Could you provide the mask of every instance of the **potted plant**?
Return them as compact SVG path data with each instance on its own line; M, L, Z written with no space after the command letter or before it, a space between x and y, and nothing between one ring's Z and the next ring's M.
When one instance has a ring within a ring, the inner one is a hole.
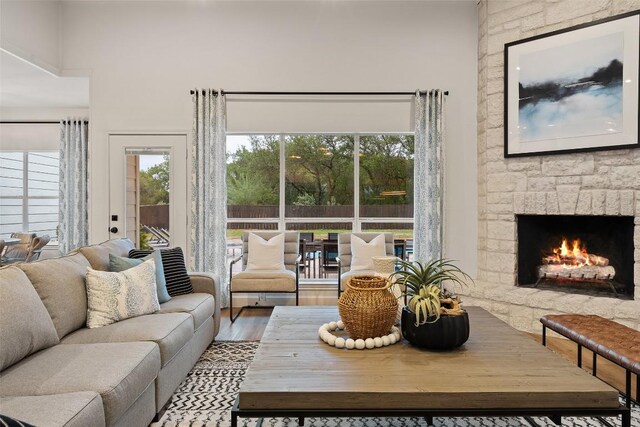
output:
M424 264L418 262L412 263L403 261L399 263L401 269L392 275L400 286L404 288L404 295L409 298L407 305L403 309L401 319L401 327L403 335L410 343L416 346L431 349L443 350L458 347L465 343L469 336L469 321L467 312L461 308L460 298L445 287L445 282L465 287L464 279L473 280L449 260L445 259L436 259Z

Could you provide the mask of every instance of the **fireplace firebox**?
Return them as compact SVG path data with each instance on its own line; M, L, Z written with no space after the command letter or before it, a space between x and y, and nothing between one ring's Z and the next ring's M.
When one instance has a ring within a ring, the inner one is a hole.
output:
M629 216L521 215L517 215L517 285L589 294L607 293L624 298L633 298L634 288L634 245L633 240L634 218Z

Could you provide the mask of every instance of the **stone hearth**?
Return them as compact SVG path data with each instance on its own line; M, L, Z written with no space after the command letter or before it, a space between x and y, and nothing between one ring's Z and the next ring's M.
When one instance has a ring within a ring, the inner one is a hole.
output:
M467 304L480 305L518 329L540 333L540 316L553 313L591 313L612 319L640 330L640 149L603 151L552 156L537 156L505 159L503 155L504 130L503 125L504 43L513 41L633 10L633 2L580 2L580 7L570 7L571 2L510 1L488 2L482 0L479 5L478 152L478 269L476 283L465 291ZM629 216L633 218L633 262L634 300L621 300L616 298L576 294L547 290L517 287L517 215L542 215Z

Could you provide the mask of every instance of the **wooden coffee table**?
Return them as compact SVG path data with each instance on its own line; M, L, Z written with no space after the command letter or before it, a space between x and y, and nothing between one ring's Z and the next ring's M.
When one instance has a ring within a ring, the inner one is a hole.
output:
M236 427L238 417L297 417L302 426L305 417L381 416L408 417L424 417L430 422L433 417L502 416L547 416L558 422L562 416L622 416L622 427L630 427L631 411L618 403L618 391L562 358L480 308L468 306L471 328L470 339L461 348L446 352L435 352L418 349L403 341L392 346L369 350L347 350L330 347L318 338L318 329L322 324L338 319L337 307L276 307L273 312L254 359L249 368L232 411L232 427Z

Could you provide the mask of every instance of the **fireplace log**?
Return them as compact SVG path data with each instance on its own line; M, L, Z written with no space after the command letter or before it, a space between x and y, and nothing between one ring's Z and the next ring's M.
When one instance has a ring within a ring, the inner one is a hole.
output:
M588 255L590 261L592 265L597 266L608 266L609 264L609 259L607 258L592 254Z
M557 265L568 264L570 265L575 263L586 264L587 262L587 258L581 255L579 256L573 256L573 255L564 257L557 255L551 255L543 258L542 260L543 264L547 265ZM588 259L589 263L593 266L608 266L609 262L608 258L592 254L588 254Z
M554 278L576 280L600 280L613 279L615 276L615 269L611 266L606 266L590 265L578 267L566 267L562 265L547 264L538 266L537 271L537 278Z

